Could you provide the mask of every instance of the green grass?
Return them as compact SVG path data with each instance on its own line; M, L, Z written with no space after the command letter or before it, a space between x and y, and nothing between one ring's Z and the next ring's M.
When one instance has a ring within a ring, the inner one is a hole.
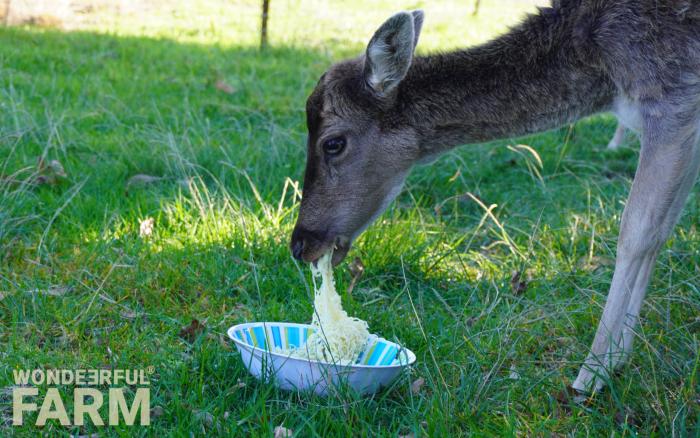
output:
M294 188L302 176L305 150L304 100L330 62L359 52L372 30L393 10L417 6L427 8L422 51L470 44L504 30L527 6L486 2L481 17L471 18L469 4L440 2L395 5L389 2L273 2L272 49L262 54L256 50L257 2L238 2L229 9L214 0L191 2L191 10L159 11L154 20L106 18L91 28L70 32L24 28L0 28L0 434L33 435L37 429L10 427L9 391L14 368L154 368L151 404L164 409L148 428L66 428L51 422L41 432L58 435L99 432L101 436L271 435L279 424L302 436L590 435L697 436L700 432L699 340L700 328L700 195L692 192L679 226L659 257L632 360L589 405L566 407L556 397L573 380L593 336L610 281L618 223L638 157L638 143L631 138L619 152L604 149L616 125L610 116L597 116L562 129L530 137L460 148L428 167L417 168L396 203L361 237L351 255L360 257L367 269L352 294L342 296L348 312L368 321L373 332L403 342L418 354L416 366L393 387L373 397L359 398L347 393L328 399L283 392L251 378L224 334L228 326L245 321L275 320L300 322L310 320L309 271L292 260L287 245L298 207ZM38 157L61 162L68 176L54 184L35 184ZM177 334L195 318L207 327L191 344ZM533 171L534 157L506 146L529 144L542 158L541 178ZM509 279L516 270L529 280L525 292L512 289ZM487 205L498 204L491 219L466 193L473 193ZM150 184L126 184L139 173L163 178ZM154 218L153 235L139 237L139 223ZM335 272L341 289L350 282L345 263ZM427 382L418 394L411 393L410 383L420 376ZM235 89L230 95L215 87L222 80Z

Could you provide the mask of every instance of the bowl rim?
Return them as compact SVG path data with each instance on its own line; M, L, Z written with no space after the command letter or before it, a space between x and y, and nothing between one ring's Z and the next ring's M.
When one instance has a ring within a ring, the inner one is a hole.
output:
M297 357L294 357L289 354L280 353L258 347L247 343L235 337L233 333L237 330L250 327L272 325L309 328L314 326L310 324L283 322L278 322L267 321L263 322L250 322L237 324L228 328L227 333L228 337L238 346L244 347L248 349L256 350L264 354L268 354L280 358L288 360L294 360L309 363L315 363L323 365L348 368L371 369L380 369L385 370L397 368L404 368L415 363L417 358L414 352L403 346L374 334L370 334L370 336L375 336L379 339L397 346L405 351L408 358L408 362L391 365L376 365L354 364L341 364L313 359Z

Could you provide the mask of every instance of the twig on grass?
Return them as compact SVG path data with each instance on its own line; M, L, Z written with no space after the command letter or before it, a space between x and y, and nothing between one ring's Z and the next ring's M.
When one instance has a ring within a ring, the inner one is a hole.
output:
M87 181L87 178L75 186L74 187L66 200L54 213L41 236L39 243L37 246L37 258L41 257L40 256L40 252L42 248L44 241L50 229L54 222L61 213L68 205L79 192Z
M71 321L71 325L76 322L85 314L90 310L94 302L97 297L101 292L107 280L110 276L113 271L116 267L120 267L124 266L120 264L118 259L117 263L112 263L107 273L103 278L97 289L95 291L87 307L86 307Z

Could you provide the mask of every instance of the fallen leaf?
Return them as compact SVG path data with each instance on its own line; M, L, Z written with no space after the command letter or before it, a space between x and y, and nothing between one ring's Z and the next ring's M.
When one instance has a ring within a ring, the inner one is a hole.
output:
M198 411L196 412L195 413L195 418L201 421L205 427L210 428L214 425L214 416L211 414L207 412L203 411Z
M347 293L351 294L357 282L361 277L364 272L365 268L360 258L359 257L355 257L352 262L348 265L348 269L351 275L351 280L350 284L347 289Z
M511 365L509 372L509 378L515 380L519 380L521 377L514 365Z
M411 388L411 392L414 394L418 394L422 388L424 386L425 382L424 378L420 377L413 382L412 381Z
M139 186L151 184L162 180L165 178L143 174L138 174L129 178L126 184L126 190L133 186Z
M274 438L285 438L293 436L293 431L284 427L285 426L276 426L274 430Z
M38 293L39 294L57 297L64 296L70 289L70 287L64 286L53 286L48 287L48 289L34 289L27 292L34 294Z
M57 176L63 177L67 177L67 175L63 166L58 160L51 160L47 168Z
M193 319L189 325L181 329L179 333L179 336L184 339L191 343L192 343L203 330L205 326L198 321L197 319Z
M163 415L164 413L164 408L160 406L156 405L158 406L154 406L150 411L151 418L152 417L157 418Z
M583 395L573 388L567 385L565 389L559 391L552 395L558 403L559 407L563 410L565 414L570 414L572 407L587 403L589 402L589 398Z
M232 348L227 337L226 338L223 334L219 334L218 339L217 339L221 347L227 350L231 350Z
M142 238L147 238L151 236L153 232L154 228L154 220L151 216L143 220L140 220L139 227L139 236Z
M216 81L215 86L216 89L223 92L227 94L231 94L235 93L236 90L229 84L224 80L220 78Z
M63 166L58 160L52 160L47 163L42 156L40 157L37 164L37 174L33 182L38 185L46 184L51 185L57 184L61 179L65 179L67 175Z
M516 295L519 295L526 291L528 283L527 280L522 278L522 273L519 271L514 271L511 277L510 282L512 292Z
M121 311L120 312L120 316L125 319L134 319L138 316L136 312L130 309L126 308L125 308Z
M617 411L614 416L615 421L617 425L621 427L625 425L632 426L632 427L637 426L637 421L634 414L634 411L628 407L626 407L621 411Z
M566 389L561 390L554 394L555 399L564 409L568 411L570 409L572 401L572 389L567 386Z
M590 257L586 256L581 258L577 263L580 268L581 269L588 272L594 271L601 267L607 267L614 266L615 262L614 259L605 257L597 256Z

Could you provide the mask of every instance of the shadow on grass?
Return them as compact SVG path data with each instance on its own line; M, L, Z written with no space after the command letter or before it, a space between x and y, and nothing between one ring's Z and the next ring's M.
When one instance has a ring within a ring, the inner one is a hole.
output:
M0 116L0 161L3 165L3 205L8 213L0 217L4 243L21 234L24 239L51 226L50 238L60 229L62 241L97 235L121 221L131 222L176 199L180 190L196 178L211 186L224 187L242 202L259 212L264 204L278 203L286 178L298 179L303 169L304 143L304 104L306 96L330 61L327 55L300 48L272 48L261 54L256 49L182 44L172 41L77 32L72 33L3 27L0 32L0 93L5 109ZM30 181L39 157L58 160L66 170L67 179L52 187L28 187L8 181ZM151 175L150 183L129 185L135 175ZM79 191L68 204L66 194L83 182ZM63 208L60 215L51 223L52 214Z

